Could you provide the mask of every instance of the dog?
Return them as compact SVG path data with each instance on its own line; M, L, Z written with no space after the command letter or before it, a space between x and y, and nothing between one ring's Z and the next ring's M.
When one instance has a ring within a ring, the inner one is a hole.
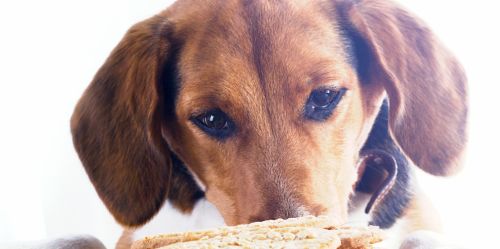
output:
M327 215L338 224L349 222L360 208L369 214L367 222L395 232L400 248L416 248L414 231L439 231L432 208L415 182L415 167L435 176L449 176L459 171L467 138L467 80L463 69L457 60L420 19L389 0L269 0L179 0L162 12L133 26L126 34L100 69L78 103L71 120L74 145L85 169L98 194L117 222L128 228L144 225L155 215L166 200L182 212L189 213L200 199L205 198L215 206L228 225L307 215Z

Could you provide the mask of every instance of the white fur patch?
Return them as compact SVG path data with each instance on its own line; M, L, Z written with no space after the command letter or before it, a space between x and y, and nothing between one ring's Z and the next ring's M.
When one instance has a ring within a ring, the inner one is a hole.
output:
M447 238L440 234L434 232L421 230L412 233L407 236L404 240L399 249L455 249L464 248L454 244Z
M348 221L347 225L358 225L363 226L367 225L370 219L370 216L364 212L367 203L369 198L370 198L370 195L366 194L358 193L354 196L353 196L350 202L349 209Z
M225 224L221 215L217 210L214 205L209 202L205 199L202 199L197 202L193 210L192 214L183 214L173 208L171 204L167 202L153 219L145 225L134 232L133 239L134 241L142 238L146 236L168 233L191 231L215 228Z
M356 195L351 199L349 211L348 221L347 225L358 226L367 226L371 218L370 215L365 213L365 208L369 199L372 195L360 193L356 193ZM405 229L405 222L399 219L390 229L385 230L386 237L387 239L382 242L375 245L375 248L385 249L390 248L398 248L401 242L401 238L404 234Z

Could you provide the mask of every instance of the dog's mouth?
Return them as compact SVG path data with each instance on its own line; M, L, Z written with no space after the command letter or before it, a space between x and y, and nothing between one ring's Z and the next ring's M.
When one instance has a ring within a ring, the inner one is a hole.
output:
M360 158L358 166L358 180L356 184L356 191L371 194L373 194L369 200L365 209L365 213L368 213L381 202L395 183L398 170L398 166L394 157L385 151L379 150L368 150L370 151L363 152Z

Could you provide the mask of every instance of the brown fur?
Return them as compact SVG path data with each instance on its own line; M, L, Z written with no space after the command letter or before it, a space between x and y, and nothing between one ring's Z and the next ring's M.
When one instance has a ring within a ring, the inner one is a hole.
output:
M459 169L466 138L467 99L466 90L466 77L460 64L440 43L430 30L422 21L389 1L365 0L355 5L343 6L349 14L352 23L369 44L374 55L375 62L373 70L384 85L389 97L391 105L390 122L392 135L411 160L428 173L445 176L452 174Z
M180 0L167 10L131 28L100 70L78 104L72 119L72 129L76 149L99 195L118 222L128 226L142 225L155 214L166 198L183 211L190 211L200 191L192 179L172 165L172 152L206 187L206 197L220 210L227 224L237 224L266 219L291 217L305 214L330 214L339 222L346 221L349 197L357 177L355 166L386 92L389 98L391 133L403 150L414 163L431 174L446 175L455 171L465 143L466 94L464 73L456 61L421 22L387 0L366 0L353 4L349 1L332 1L278 0L270 1ZM340 29L339 12L369 45L374 61L369 69L369 82L362 82L348 59L348 55ZM322 86L345 87L348 91L329 119L323 123L306 120L303 115L304 105L311 91ZM191 122L190 118L212 108L219 108L229 115L237 126L236 134L223 142L210 138Z

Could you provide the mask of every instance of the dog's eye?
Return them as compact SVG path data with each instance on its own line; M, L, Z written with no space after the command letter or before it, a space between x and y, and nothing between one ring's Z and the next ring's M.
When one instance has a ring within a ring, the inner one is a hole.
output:
M324 121L332 114L333 110L337 105L346 91L347 89L343 88L339 90L327 89L318 89L313 91L309 97L306 104L305 109L305 116L309 119L319 121Z
M215 109L207 112L198 116L192 118L192 120L198 127L209 135L219 139L224 139L231 135L234 130L234 124L226 114L219 109Z

